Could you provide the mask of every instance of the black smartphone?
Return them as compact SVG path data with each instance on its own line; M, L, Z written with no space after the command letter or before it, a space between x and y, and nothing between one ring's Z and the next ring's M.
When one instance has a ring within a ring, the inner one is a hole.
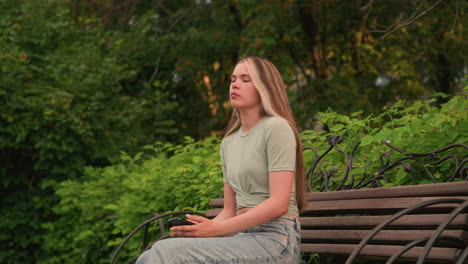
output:
M187 225L194 225L194 223L189 221L185 219L183 219L179 217L175 217L168 220L169 229L170 228L174 226Z

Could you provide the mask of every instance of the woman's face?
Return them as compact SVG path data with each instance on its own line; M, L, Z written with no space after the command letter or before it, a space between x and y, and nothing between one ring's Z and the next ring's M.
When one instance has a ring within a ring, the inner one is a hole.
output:
M254 108L259 108L261 105L261 99L259 94L252 81L246 66L245 62L237 64L231 77L230 94L230 100L231 106L239 110L249 109Z

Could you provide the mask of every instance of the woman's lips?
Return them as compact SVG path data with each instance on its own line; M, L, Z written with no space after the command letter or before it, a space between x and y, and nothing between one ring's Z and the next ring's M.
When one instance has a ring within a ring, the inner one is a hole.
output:
M240 96L236 93L234 92L233 92L231 94L231 98L236 98Z

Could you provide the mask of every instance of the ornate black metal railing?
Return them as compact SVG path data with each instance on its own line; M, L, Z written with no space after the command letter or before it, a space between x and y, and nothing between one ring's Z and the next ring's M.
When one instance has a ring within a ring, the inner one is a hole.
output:
M468 180L468 158L466 152L468 149L468 145L460 143L452 144L447 146L430 152L422 153L408 153L393 145L386 141L382 141L382 143L401 154L403 154L403 156L394 161L390 161L391 151L384 152L380 157L380 168L378 172L371 177L365 172L360 178L360 180L356 180L357 176L353 174L353 166L354 156L359 145L360 141L355 144L349 153L337 146L343 142L343 137L341 135L328 137L329 148L319 155L317 149L310 147L303 147L304 152L309 151L313 151L313 157L310 168L306 173L306 177L309 187L309 191L312 191L313 184L320 184L318 191L343 190L379 187L381 187L383 182L388 182L387 178L384 174L398 167L402 167L406 173L410 174L414 184L416 184L416 172L414 162L432 182L437 183L438 181L429 167L433 167L439 165L444 162L448 162L452 161L453 167L450 177L445 180L445 182L450 182L456 179ZM338 168L332 168L327 171L319 169L319 163L333 150L339 152L345 157L344 172L342 176L337 176ZM466 153L460 158L450 152L455 149L460 149ZM339 183L332 186L332 179L340 177Z

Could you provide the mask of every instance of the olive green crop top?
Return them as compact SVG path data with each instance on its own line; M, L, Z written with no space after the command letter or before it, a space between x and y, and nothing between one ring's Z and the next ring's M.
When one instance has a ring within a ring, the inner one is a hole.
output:
M278 117L265 117L258 122L251 130L244 134L241 132L241 127L230 135L224 138L221 144L220 152L224 181L224 183L229 183L236 194L236 203L237 209L248 207L255 207L265 200L269 197L269 172L278 171L296 171L296 140L293 130L285 119ZM298 209L296 201L296 190L294 182L292 189L289 205L288 213L298 216Z

